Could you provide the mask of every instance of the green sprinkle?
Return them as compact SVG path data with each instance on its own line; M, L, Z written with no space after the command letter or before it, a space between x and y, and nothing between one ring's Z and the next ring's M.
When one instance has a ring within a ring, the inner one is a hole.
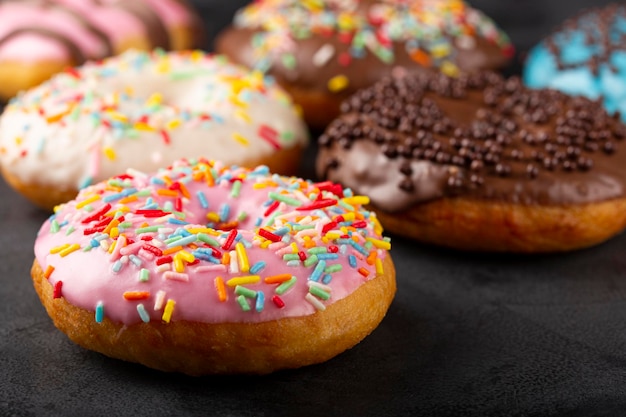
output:
M247 298L256 298L257 294L257 291L252 290L240 285L235 286L235 294L246 297Z
M304 230L311 229L315 228L315 225L303 225L297 224L293 226L293 230L298 231Z
M269 194L268 192L268 197L273 200L274 200L286 203L285 204L293 206L298 207L302 205L302 202L294 198L278 193L274 192L270 192Z
M356 211L356 209L351 205L341 200L338 200L338 204L340 205L348 211Z
M238 223L239 222L241 222L245 221L248 216L249 215L245 212L241 212L237 218Z
M134 194L138 197L147 197L151 195L151 190L149 189L144 189L146 190L141 190Z
M50 233L57 233L60 229L59 225L56 219L55 219L51 221Z
M297 278L294 276L292 276L291 279L282 283L276 288L275 293L279 295L283 294L295 285Z
M290 53L286 53L282 55L282 62L286 69L294 69L296 65L296 60L294 55Z
M197 239L201 241L210 245L211 246L218 247L220 246L219 242L215 239L204 233L198 233L197 235Z
M313 255L309 257L304 261L304 265L305 267L309 267L317 263L318 262L318 258L317 255L313 254Z
M265 225L266 226L271 226L274 224L276 217L277 217L283 214L282 212L277 210L269 217Z
M249 309L251 309L245 296L243 295L239 295L236 299L242 310L246 312L251 310Z
M318 247L309 248L307 252L310 254L316 254L327 253L327 248L322 246Z
M298 254L286 254L282 256L284 261L300 260L300 258Z
M67 230L65 234L67 236L68 236L75 231L75 230L74 226L71 226L70 224L70 226Z
M330 294L325 291L322 289L314 285L313 285L309 287L309 292L315 296L325 301L329 299L330 299Z
M121 223L117 226L120 228L125 229L132 227L132 222L128 221L126 221Z
M141 282L145 282L149 280L149 270L144 268L143 268L140 270L139 279Z
M177 235L175 236L174 236L165 240L164 242L167 246L168 245L173 242L175 242L182 239L182 236L178 235Z
M154 232L158 232L158 230L160 226L155 226L149 226L136 229L135 233L138 234Z
M342 265L340 264L334 264L326 267L324 271L326 273L333 273L338 272L342 270Z
M232 188L230 195L230 196L234 198L238 198L239 197L242 184L241 181L238 180L233 183Z

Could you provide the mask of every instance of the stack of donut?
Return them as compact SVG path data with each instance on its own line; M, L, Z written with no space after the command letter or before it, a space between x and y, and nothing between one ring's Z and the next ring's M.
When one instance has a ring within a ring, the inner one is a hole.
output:
M0 99L7 100L19 91L35 86L66 67L80 65L89 60L98 60L133 48L148 50L158 47L166 49L179 50L200 47L204 39L203 30L198 17L184 0L29 0L23 1L9 0L0 3Z

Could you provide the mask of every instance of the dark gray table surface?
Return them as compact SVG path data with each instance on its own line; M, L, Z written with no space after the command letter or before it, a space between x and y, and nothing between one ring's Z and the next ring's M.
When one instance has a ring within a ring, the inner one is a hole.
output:
M392 252L397 268L398 292L385 320L370 336L354 348L326 363L262 377L239 376L194 378L163 373L115 360L77 347L55 328L35 295L29 276L36 231L49 214L36 209L0 182L0 416L289 416L478 416L501 415L528 416L626 416L626 236L620 236L598 247L568 254L533 256L467 254L425 246L395 236ZM599 1L478 0L471 3L493 16L511 35L522 57L525 50L547 33L551 27L581 7L604 3ZM212 36L227 23L241 1L197 1ZM312 163L316 149L312 145L303 164L301 175L313 177ZM511 72L519 71L519 59Z

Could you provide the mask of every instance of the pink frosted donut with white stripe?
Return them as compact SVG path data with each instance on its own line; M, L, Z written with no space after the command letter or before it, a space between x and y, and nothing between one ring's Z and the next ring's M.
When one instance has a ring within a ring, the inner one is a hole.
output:
M101 59L134 48L148 50L159 47L168 50L180 50L202 47L204 39L203 29L198 17L191 7L183 0L39 0L25 1L10 0L0 3L0 98L5 100L23 90L38 84L63 68L82 64L88 60Z
M33 276L38 293L56 325L78 344L117 358L138 362L154 368L197 375L212 373L263 373L325 361L359 342L381 322L395 293L395 272L389 253L390 243L383 235L375 214L362 208L370 200L328 182L317 184L297 178L273 175L263 165L253 170L224 166L216 161L180 161L151 177L134 170L82 190L76 199L62 206L42 227L36 240Z

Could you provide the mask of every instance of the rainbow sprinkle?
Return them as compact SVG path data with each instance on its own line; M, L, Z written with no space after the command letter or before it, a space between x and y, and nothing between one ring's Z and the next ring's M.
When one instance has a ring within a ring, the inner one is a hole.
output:
M119 314L115 309L132 310L136 321L147 323L155 319L166 323L182 319L189 313L184 289L191 284L201 284L200 292L208 311L216 309L234 309L241 314L274 317L277 311L304 310L310 314L326 308L338 294L334 285L357 287L364 282L384 274L383 260L391 244L378 233L380 226L374 214L362 209L370 200L363 196L355 196L330 182L318 183L270 174L264 166L253 170L223 167L221 163L201 159L180 161L152 177L133 171L87 188L80 193L76 200L60 206L44 227L40 237L50 239L47 255L55 266L45 265L45 276L52 282L55 297L63 297L62 291L73 291L71 281L54 280L59 270L61 259L102 254L111 274L97 279L107 286L107 280L121 284L119 298L114 301L103 299L93 303L96 321ZM260 199L252 207L245 218L241 217L238 203L253 198ZM219 216L207 216L210 200L221 207ZM194 205L206 211L199 214L187 211L187 205ZM109 198L125 191L127 200ZM207 186L205 173L211 173L213 185ZM72 234L58 232L73 228Z

